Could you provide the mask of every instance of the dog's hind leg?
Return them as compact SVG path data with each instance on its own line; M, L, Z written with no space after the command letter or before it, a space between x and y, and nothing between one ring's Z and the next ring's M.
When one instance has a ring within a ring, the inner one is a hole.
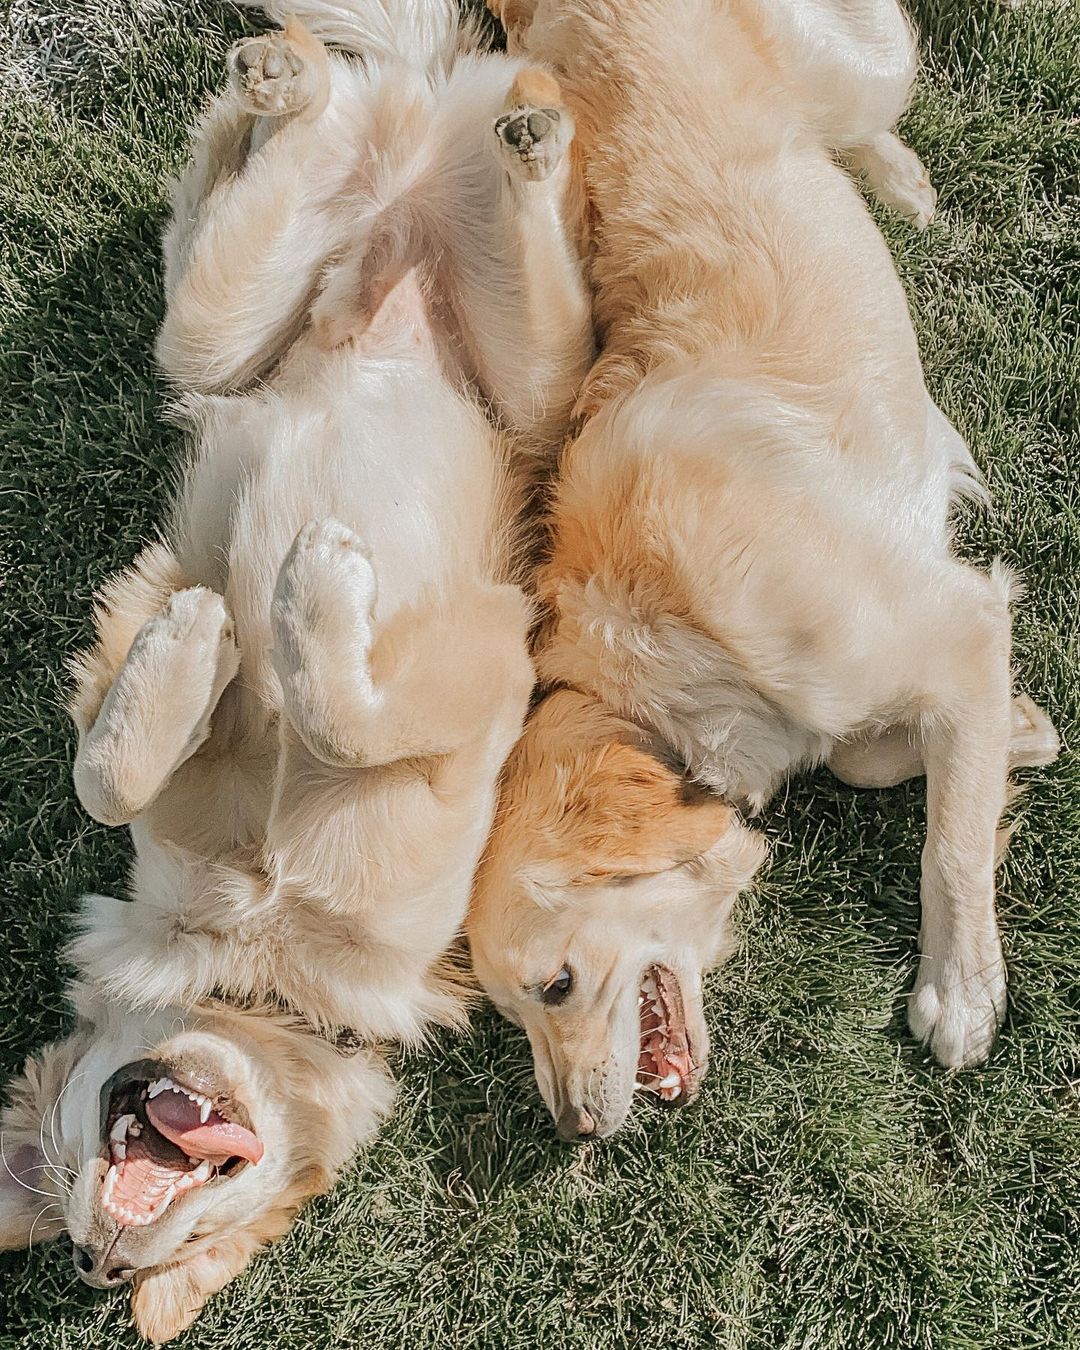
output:
M312 122L326 106L329 93L325 50L295 23L284 33L274 33L238 42L227 56L228 92L216 99L193 133L189 161L182 175L172 185L173 213L164 238L166 293L171 296L188 265L193 245L217 194L243 170L249 158L293 117Z
M471 109L464 135L476 141L470 173L448 173L444 195L454 194L458 206L438 223L453 270L448 289L461 300L461 329L475 368L475 378L503 420L544 461L560 449L577 395L594 353L591 313L582 260L586 244L584 185L571 151L575 124L555 78L542 68L521 68L499 103Z
M202 587L176 589L175 564L164 550L157 550L150 565L145 557L136 568L110 585L96 616L99 638L97 646L75 660L76 688L70 706L80 737L73 774L77 795L90 816L108 825L128 824L152 804L176 769L196 751L209 735L211 713L239 665L230 620L220 596Z
M840 781L857 788L879 789L891 787L925 773L924 754L917 726L895 725L869 736L862 736L836 745L828 758L828 768ZM1025 693L1013 698L1008 759L1010 769L1042 767L1054 761L1060 749L1059 737L1049 717Z
M872 189L888 205L924 228L934 214L937 197L919 157L895 135L893 128L905 110L917 70L917 49L911 23L895 0L765 0L755 0L784 66L785 76L828 146L841 153L853 170L864 176Z
M994 878L999 820L1006 802L1011 739L1018 741L1018 752L1029 759L1037 741L1045 752L1050 748L1041 719L1032 720L1027 703L1015 709L1010 700L1010 630L1007 577L981 578L958 566L965 578L944 592L939 629L943 641L928 659L922 675L928 685L919 710L920 735L927 776L927 835L922 857L920 959L916 983L909 1002L909 1023L914 1034L929 1044L938 1060L950 1069L980 1064L989 1052L1006 1007L1006 976L995 912ZM1017 729L1017 720L1030 723Z
M523 715L534 675L524 647L530 608L517 586L472 586L448 600L421 601L379 626L374 616L377 591L375 571L358 536L336 520L318 520L302 528L281 568L273 601L274 665L281 681L287 715L312 756L331 766L359 768L448 754L487 734L490 724L504 716L504 704L514 703Z
M336 113L328 54L319 42L296 24L282 33L244 41L230 52L231 89L219 99L195 138L191 165L174 190L174 215L165 240L169 302L157 345L157 356L167 375L182 388L210 393L245 387L279 358L301 329L327 258L339 244L342 225L331 208L356 165L324 122Z

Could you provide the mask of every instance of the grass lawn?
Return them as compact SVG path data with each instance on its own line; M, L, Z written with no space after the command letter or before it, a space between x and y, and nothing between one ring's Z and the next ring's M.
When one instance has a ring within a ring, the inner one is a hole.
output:
M179 1344L210 1350L346 1346L457 1350L719 1347L1013 1350L1080 1347L1080 768L1068 753L1050 771L1031 775L999 889L1013 1010L988 1068L952 1078L932 1066L903 1031L903 996L912 976L923 786L859 795L820 773L793 786L768 816L776 861L745 907L745 946L712 984L713 1072L697 1109L669 1115L645 1108L617 1140L573 1151L557 1144L532 1082L524 1038L483 1011L469 1039L448 1037L402 1067L397 1117L330 1195L306 1210L290 1236L217 1299ZM4 698L0 782L5 928L0 984L0 1076L67 1025L58 952L81 891L122 891L129 854L127 835L91 825L73 800L62 660L87 638L89 595L105 576L130 560L161 518L180 437L163 423L150 346L161 312L157 239L164 216L163 182L182 154L186 127L218 78L220 52L246 22L224 6L152 0L5 0L17 47L0 40L4 153L0 166L0 657ZM964 515L962 549L982 562L999 553L1027 578L1015 625L1018 682L1050 710L1068 743L1077 735L1080 542L1080 7L1075 0L921 0L928 66L906 128L942 193L938 221L922 236L883 220L918 321L931 390L973 444L991 486L995 511ZM0 1350L135 1346L124 1297L98 1296L75 1280L66 1243L0 1257Z

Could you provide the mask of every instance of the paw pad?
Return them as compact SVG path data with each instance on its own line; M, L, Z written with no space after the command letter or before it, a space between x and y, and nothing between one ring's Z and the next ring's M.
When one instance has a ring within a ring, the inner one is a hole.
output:
M561 119L558 111L554 109L533 110L529 111L523 109L500 118L496 124L496 132L507 145L521 152L527 152L537 143L550 136Z
M241 98L252 110L262 115L272 116L297 111L310 100L312 91L310 73L304 60L295 48L286 38L277 34L243 41L233 48L229 56L230 73L234 87Z
M573 135L573 124L568 112L551 107L539 108L522 104L496 119L494 128L503 160L513 176L536 180L547 178L559 164Z

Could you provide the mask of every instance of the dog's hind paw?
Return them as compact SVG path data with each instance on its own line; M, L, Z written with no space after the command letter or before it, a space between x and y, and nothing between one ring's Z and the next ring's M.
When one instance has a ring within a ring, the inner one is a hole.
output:
M1056 759L1060 751L1060 738L1048 715L1025 694L1020 694L1013 700L1009 760L1010 768L1046 767Z
M564 160L574 134L572 114L561 103L561 91L555 78L543 70L527 68L519 73L510 92L508 109L495 121L494 128L499 156L510 174L516 178L537 181L550 177Z
M272 33L262 36L243 40L232 47L227 57L230 82L235 93L249 112L262 116L282 116L299 112L311 103L319 89L322 73L300 49L298 44L282 33Z
M940 1064L948 1069L964 1069L981 1065L988 1058L1006 1011L1007 1001L1006 973L1003 959L999 952L966 974L962 971L946 974L946 963L922 956L915 986L909 999L908 1020L912 1034L928 1046Z
M851 149L848 154L852 166L865 177L871 187L885 204L909 219L916 229L924 231L936 214L937 194L919 157L893 133L882 133L864 144Z

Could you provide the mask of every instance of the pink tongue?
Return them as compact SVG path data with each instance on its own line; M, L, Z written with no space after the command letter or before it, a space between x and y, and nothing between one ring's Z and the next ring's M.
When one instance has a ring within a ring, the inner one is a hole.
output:
M254 1133L212 1111L205 1123L201 1121L198 1105L184 1094L167 1090L146 1102L147 1114L155 1129L191 1157L210 1161L219 1164L231 1157L240 1157L257 1164L263 1155L263 1144Z

